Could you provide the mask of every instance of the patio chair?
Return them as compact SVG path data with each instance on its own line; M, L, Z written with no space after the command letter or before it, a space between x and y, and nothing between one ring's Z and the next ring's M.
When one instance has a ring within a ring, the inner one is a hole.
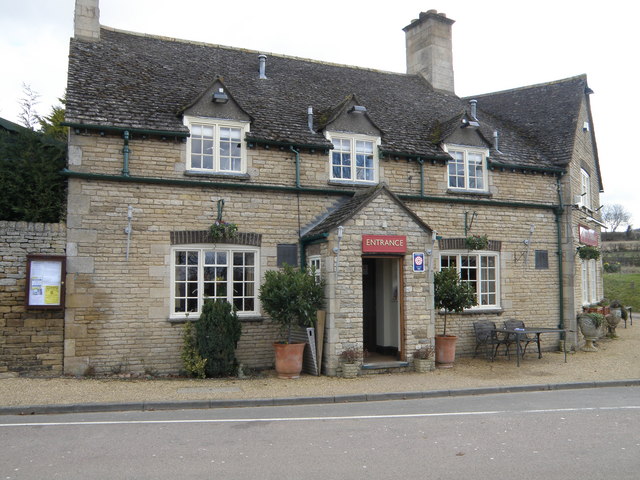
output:
M499 336L495 330L495 322L491 321L479 321L473 323L476 342L474 357L476 356L479 348L484 346L487 357L489 357L489 352L492 352L490 357L493 362L500 345L504 345L506 350L505 355L509 356L509 344L511 343L508 335L503 337Z
M538 347L538 351L540 355L540 350L539 335L531 335L526 334L518 336L521 343L525 345L521 348L522 356L523 358L526 352L526 349L529 343L536 343ZM503 321L505 329L524 329L525 325L523 321L511 319ZM513 338L512 343L517 339Z

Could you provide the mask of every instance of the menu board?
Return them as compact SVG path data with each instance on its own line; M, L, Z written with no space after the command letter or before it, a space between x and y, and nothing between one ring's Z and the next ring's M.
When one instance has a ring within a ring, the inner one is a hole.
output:
M64 308L64 289L65 261L66 257L62 256L52 256L30 255L27 258L27 264L26 305L31 308Z

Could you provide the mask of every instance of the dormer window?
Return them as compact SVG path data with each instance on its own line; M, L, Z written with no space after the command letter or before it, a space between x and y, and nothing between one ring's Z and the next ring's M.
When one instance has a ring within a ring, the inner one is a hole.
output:
M459 190L485 192L488 190L487 183L486 157L488 156L488 150L484 149L455 146L447 146L446 150L452 158L448 163L448 188L454 190Z
M379 138L362 135L357 135L337 134L328 134L328 138L332 141L334 148L330 152L330 180L338 182L361 183L373 184L378 182L378 157L376 145L379 144Z
M242 174L246 172L246 149L243 139L248 128L248 123L196 117L185 117L184 121L190 130L190 137L188 141L187 156L187 170L193 172L204 173Z

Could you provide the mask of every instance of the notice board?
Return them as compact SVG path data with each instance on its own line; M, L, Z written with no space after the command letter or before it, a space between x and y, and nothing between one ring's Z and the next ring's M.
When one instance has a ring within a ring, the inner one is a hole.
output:
M66 256L42 255L28 255L27 259L25 303L28 308L33 309L63 309L65 296L64 287Z

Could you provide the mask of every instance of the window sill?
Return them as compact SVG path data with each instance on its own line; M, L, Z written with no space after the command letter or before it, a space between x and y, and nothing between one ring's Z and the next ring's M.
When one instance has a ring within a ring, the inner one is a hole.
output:
M188 170L184 172L184 176L192 177L228 179L243 180L250 180L250 175L246 173L219 172L204 172Z
M466 310L460 313L447 313L449 315L501 315L505 312L502 308L498 307L491 307L484 309L480 309ZM444 315L445 313L444 311L438 311L437 314L440 315Z
M256 323L263 322L266 318L261 316L255 315L251 315L247 316L239 316L240 323ZM189 321L194 321L198 320L199 316L195 316L188 319L183 317L174 318L170 317L167 319L168 323L173 324L183 324Z
M378 184L378 182L372 181L374 182L354 181L343 181L334 179L328 181L328 185L340 186L361 187L370 187Z
M492 197L493 195L490 191L478 191L462 189L456 189L450 188L447 190L447 194L454 195L474 196L485 197Z

